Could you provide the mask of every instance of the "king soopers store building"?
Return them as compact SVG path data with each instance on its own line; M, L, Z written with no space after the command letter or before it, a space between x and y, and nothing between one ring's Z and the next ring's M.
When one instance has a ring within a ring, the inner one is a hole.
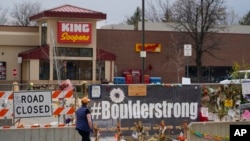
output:
M176 49L173 45L173 34L180 46L193 43L189 40L185 40L181 38L183 33L179 33L171 29L171 25L167 23L145 23L145 49L147 52L145 59L145 67L142 74L142 60L140 56L141 46L142 28L140 23L137 30L131 25L106 25L97 30L97 22L106 19L106 14L99 12L83 8L70 5L64 5L52 9L46 10L30 17L30 21L36 21L38 26L25 27L0 25L0 84L12 84L13 80L22 83L29 83L29 82L46 84L57 83L57 80L62 80L69 79L74 83L78 83L83 80L89 81L91 83L99 83L103 80L113 82L115 77L122 77L126 78L126 83L149 83L148 77L159 77L162 83L173 83L180 82L180 78L186 76L188 71L192 82L196 82L195 51L192 47L192 56L186 58L182 53L179 57L179 66L174 63L176 59ZM213 54L215 57L205 54L202 59L203 66L202 70L203 82L217 82L228 74L235 62L241 63L244 60L247 64L250 59L249 53L250 51L250 26L231 25L224 32L214 33L214 37L220 39L219 50L214 50Z

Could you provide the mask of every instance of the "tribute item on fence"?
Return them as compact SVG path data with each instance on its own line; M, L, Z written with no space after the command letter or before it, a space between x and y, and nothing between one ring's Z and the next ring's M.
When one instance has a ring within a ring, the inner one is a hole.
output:
M152 128L156 126L164 119L166 126L170 126L174 127L171 131L172 134L178 134L182 131L177 127L181 126L183 121L186 120L187 122L198 121L199 106L201 89L199 86L192 85L194 86L176 86L170 87L159 85L151 85L143 86L137 85L132 87L129 85L101 85L101 94L100 98L92 98L92 91L89 91L89 94L93 101L89 104L93 120L97 123L101 131L103 136L108 135L112 135L112 131L116 128L115 121L120 120L120 130L124 136L131 134L133 131L134 123L139 120L143 123L143 127L147 127L150 133L158 132L158 129Z
M52 102L51 91L27 91L23 92L15 92L13 101L14 103L14 117L18 118L29 117L39 117L52 116L52 111L53 113L52 106Z

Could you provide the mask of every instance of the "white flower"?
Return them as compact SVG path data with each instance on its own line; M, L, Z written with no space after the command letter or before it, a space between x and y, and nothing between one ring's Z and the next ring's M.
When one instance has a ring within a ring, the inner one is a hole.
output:
M123 102L123 101L125 97L124 92L119 88L115 88L111 90L110 95L110 99L115 103L119 103Z

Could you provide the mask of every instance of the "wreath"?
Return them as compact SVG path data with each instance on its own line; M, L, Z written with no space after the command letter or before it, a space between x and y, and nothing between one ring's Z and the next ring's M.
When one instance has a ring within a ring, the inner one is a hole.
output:
M111 90L110 95L110 99L115 103L119 103L123 102L123 101L125 97L125 95L122 89L119 88L115 88Z

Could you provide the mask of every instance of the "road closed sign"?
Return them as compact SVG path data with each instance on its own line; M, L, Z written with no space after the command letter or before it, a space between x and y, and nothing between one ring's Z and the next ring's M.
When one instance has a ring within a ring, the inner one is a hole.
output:
M53 113L52 106L52 92L50 91L26 91L24 92L14 92L14 96L13 101L14 105L14 116L15 118L34 117L41 117L52 116L52 111Z

